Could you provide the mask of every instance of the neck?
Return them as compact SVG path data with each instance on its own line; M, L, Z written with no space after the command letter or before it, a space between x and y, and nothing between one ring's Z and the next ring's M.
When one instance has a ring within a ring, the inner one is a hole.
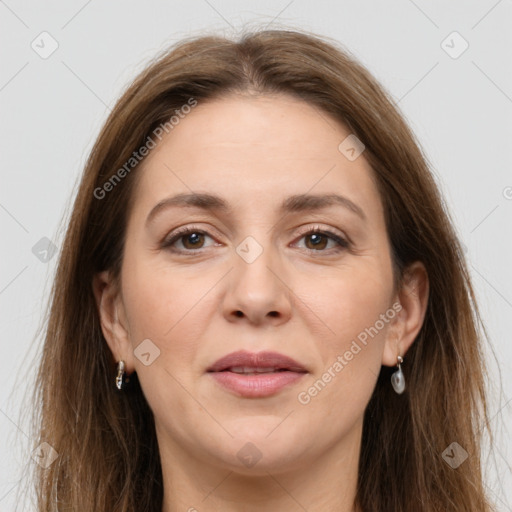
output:
M356 492L361 433L361 425L323 453L306 458L302 456L301 461L293 465L293 469L274 467L261 468L252 474L222 465L193 458L182 447L170 442L159 443L161 447L161 457L164 486L164 495L162 512L212 512L220 510L224 512L254 512L264 510L268 512L280 512L284 510L291 512L317 512L334 509L338 512L357 512L354 503Z

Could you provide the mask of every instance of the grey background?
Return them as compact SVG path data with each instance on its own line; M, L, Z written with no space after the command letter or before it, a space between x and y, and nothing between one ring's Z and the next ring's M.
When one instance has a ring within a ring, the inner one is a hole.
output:
M42 320L57 257L50 252L36 254L49 245L40 239L47 237L59 249L62 241L61 222L76 189L76 183L99 129L123 89L154 55L182 37L210 32L234 35L241 29L267 27L304 29L334 38L352 52L393 95L425 150L450 209L469 258L472 277L496 358L489 358L494 389L490 410L498 443L497 468L491 465L486 480L500 510L511 510L512 494L510 431L503 426L512 421L512 286L511 253L512 183L510 141L512 134L512 4L511 0L453 1L399 0L391 2L369 1L242 1L226 0L156 1L51 1L43 3L0 0L0 43L3 50L0 71L0 168L1 176L0 199L1 252L0 281L1 343L0 372L3 378L0 393L0 512L14 510L23 476L21 472L33 448L24 417L29 405L20 402L31 388L41 339L35 331ZM46 30L58 44L56 52L44 59L30 45L38 47L40 53L51 49L52 39L39 35ZM452 32L457 31L470 47L455 59L465 42ZM19 510L34 510L27 502Z

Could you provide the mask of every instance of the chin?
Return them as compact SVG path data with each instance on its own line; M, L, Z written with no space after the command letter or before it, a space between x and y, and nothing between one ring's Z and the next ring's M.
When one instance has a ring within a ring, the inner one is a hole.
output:
M260 425L253 425L244 429L241 425L236 434L232 431L234 438L229 441L222 453L218 453L218 457L222 460L222 465L228 469L244 475L261 476L268 476L268 472L284 472L288 470L297 469L298 462L303 458L305 449L304 436L297 431L284 428L274 417L269 429L269 422L264 422ZM220 447L221 441L214 447Z
M226 468L238 474L255 477L256 476L268 477L269 473L274 474L282 473L298 469L303 453L299 451L297 446L283 447L285 446L271 446L271 442L264 447L250 441L239 444L234 451L234 458L232 453L227 454L229 459L223 461Z

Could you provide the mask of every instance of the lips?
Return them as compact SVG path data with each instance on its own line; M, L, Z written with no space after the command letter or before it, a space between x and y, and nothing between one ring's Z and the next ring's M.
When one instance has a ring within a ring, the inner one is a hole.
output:
M211 376L222 388L240 397L249 398L261 398L273 395L297 382L308 372L301 364L289 357L275 352L268 352L252 353L244 351L239 351L230 354L218 360L207 370L207 374Z
M307 370L299 363L290 357L274 352L266 352L252 353L245 351L238 351L227 355L216 361L207 371L214 372L231 371L235 373L267 373L277 371L291 371L299 373L307 373Z

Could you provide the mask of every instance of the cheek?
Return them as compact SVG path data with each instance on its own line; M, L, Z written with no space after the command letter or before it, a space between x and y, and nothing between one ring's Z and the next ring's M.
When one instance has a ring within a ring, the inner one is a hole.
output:
M323 281L322 293L311 293L314 310L319 312L319 316L325 320L325 324L329 327L332 338L342 343L349 341L377 324L378 331L385 331L389 318L385 317L384 325L379 319L391 308L390 299L392 295L392 277L389 269L374 257L367 257L358 261L354 260L353 264L347 265L332 275L330 279ZM363 333L360 338L365 338Z
M308 305L322 320L325 327L315 341L322 365L302 389L306 394L302 403L311 399L319 407L319 411L333 403L345 404L339 414L355 416L364 408L371 395L381 368L384 343L396 313L390 302L392 295L392 282L391 265L372 257L362 258L352 265L348 265L338 272L335 277L326 281L321 293L311 294L311 300Z
M130 329L133 341L137 340L140 336L160 338L167 332L171 332L178 320L186 314L194 294L191 286L185 286L184 280L180 272L170 272L169 266L164 264L162 258L150 257L142 250L138 250L135 243L127 243L123 265L123 301L128 312ZM143 247L143 242L138 243Z
M142 340L149 339L158 347L160 352L158 363L172 373L182 374L192 367L199 348L200 341L204 336L203 332L209 323L209 312L213 306L211 303L213 295L208 294L220 277L191 270L171 268L168 264L164 264L160 261L134 257L126 260L123 285L123 299L128 317L131 340L134 350ZM146 368L135 358L136 372L146 374Z
M353 289L357 297L347 295L351 288L346 288L347 296L339 297L338 307L326 321L335 332L329 339L316 339L316 346L322 365L311 375L297 391L296 399L302 418L320 418L323 434L327 438L335 438L348 432L362 417L374 390L381 366L385 338L390 324L380 320L380 315L387 312L385 301L376 297L377 293L365 295L360 290Z
M166 418L170 412L182 418L185 425L193 421L194 403L190 398L191 384L196 376L194 372L196 359L205 326L209 323L206 315L207 309L212 307L209 296L205 294L218 279L204 277L200 280L185 272L171 271L156 263L134 260L126 260L126 271L123 277L123 299L128 317L131 342L136 356L140 342L149 339L157 348L158 356L150 365L146 365L138 357L134 357L135 370L146 398L156 418ZM171 425L173 429L179 429L181 423Z

